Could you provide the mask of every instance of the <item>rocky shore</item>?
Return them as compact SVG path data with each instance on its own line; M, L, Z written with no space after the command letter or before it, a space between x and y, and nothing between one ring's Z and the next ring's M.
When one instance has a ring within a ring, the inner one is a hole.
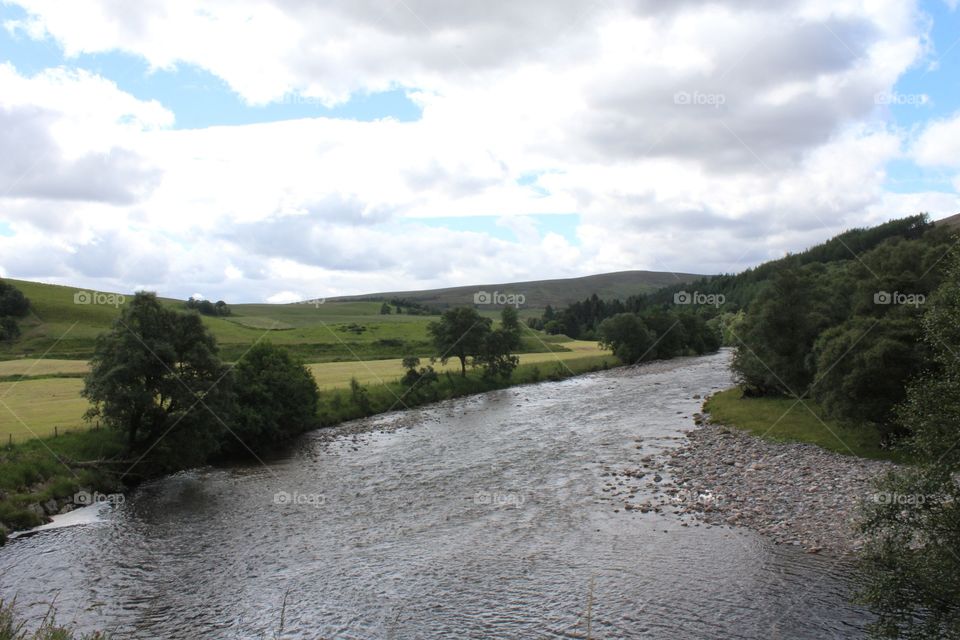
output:
M626 504L628 510L671 512L685 520L689 518L712 525L746 527L770 537L775 543L800 547L808 552L844 555L857 551L863 543L854 526L862 501L876 499L871 480L896 467L893 463L837 454L809 444L771 442L734 428L711 423L696 415L697 428L687 432L686 443L661 455L641 457L642 467L631 474L648 479L647 488L653 490L655 497L639 504Z

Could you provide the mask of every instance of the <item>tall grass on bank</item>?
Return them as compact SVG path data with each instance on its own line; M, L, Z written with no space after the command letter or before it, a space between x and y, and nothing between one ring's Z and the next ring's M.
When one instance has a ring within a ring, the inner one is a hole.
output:
M801 442L810 443L844 455L904 462L902 454L883 446L881 432L868 425L851 425L826 418L821 408L808 398L799 403L795 398L779 397L744 397L742 389L736 387L715 394L708 399L704 407L714 422L745 430L757 436L774 441Z
M349 389L336 389L323 393L318 411L318 419L321 426L331 426L347 421L390 411L411 408L438 401L548 380L560 380L584 373L603 370L620 365L620 361L613 355L602 355L552 362L545 362L519 365L509 379L484 377L480 370L469 371L466 377L450 371L440 373L436 381L407 385L399 380L366 386L354 382Z
M122 450L122 440L117 432L105 429L59 435L55 438L35 439L9 447L0 447L0 523L15 530L27 529L42 524L45 519L30 506L72 495L82 488L105 491L116 484L105 470L94 468L71 468L67 463L73 461L101 460L117 456ZM0 544L6 533L0 529Z
M54 609L52 604L46 615L35 629L28 629L24 620L20 619L15 610L15 603L0 600L0 640L109 640L107 636L98 632L91 634L78 635L67 627L59 626L54 619Z

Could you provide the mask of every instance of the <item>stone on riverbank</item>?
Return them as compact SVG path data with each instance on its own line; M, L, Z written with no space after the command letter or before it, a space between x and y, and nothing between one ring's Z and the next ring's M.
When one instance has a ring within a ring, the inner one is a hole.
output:
M861 501L873 499L872 480L896 467L893 463L841 455L809 444L772 442L758 438L746 432L715 424L707 424L687 433L689 443L670 452L663 469L678 479L679 494L673 498L681 515L694 514L708 523L744 526L769 536L777 543L799 546L811 553L848 554L857 551L864 542L854 528Z

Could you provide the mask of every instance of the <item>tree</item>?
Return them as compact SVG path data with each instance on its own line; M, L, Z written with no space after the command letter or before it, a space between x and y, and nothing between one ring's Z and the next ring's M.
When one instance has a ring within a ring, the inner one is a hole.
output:
M8 283L0 280L0 317L11 317L18 318L26 316L29 311L30 305L29 301L19 289Z
M432 366L420 367L420 358L415 356L405 356L402 361L402 366L407 370L402 380L403 384L412 387L417 384L424 385L428 385L438 379L437 374Z
M843 420L868 422L886 429L892 420L894 407L905 399L907 381L919 374L930 355L929 350L920 338L917 320L909 315L891 315L878 319L858 316L826 331L815 341L814 348L817 376L811 388L813 396L829 415Z
M629 364L636 364L641 358L650 359L655 339L642 320L635 313L620 313L601 322L598 330L601 346L611 349L622 362Z
M5 317L0 317L0 341L13 340L20 336L20 328L15 318L10 316Z
M386 302L382 303L382 304L380 308L380 312L378 312L382 315L390 315L392 311L391 306Z
M369 416L372 412L372 406L367 389L360 384L356 377L352 377L350 381L350 392L351 402L358 407L364 416Z
M934 355L931 368L908 385L906 399L897 409L897 419L910 434L906 447L917 463L891 474L877 484L878 495L885 498L867 503L862 528L871 537L863 555L866 578L862 597L880 616L872 631L879 637L938 638L960 638L960 559L956 550L960 548L960 355L960 253L955 250L944 280L931 298L929 310L922 322L924 340Z
M20 290L8 283L0 280L0 341L13 340L20 336L20 328L16 319L25 316L29 312L30 306L29 301Z
M87 418L100 416L108 426L125 434L128 453L143 456L150 472L161 472L204 463L210 454L218 448L221 433L232 417L233 401L228 370L218 358L216 342L196 313L182 313L162 306L154 293L138 292L124 308L110 330L98 337L83 393L93 404Z
M465 378L467 358L478 357L484 346L484 342L491 329L492 320L481 316L473 307L459 307L445 311L440 320L429 324L428 329L435 347L439 353L438 357L442 363L446 363L450 358L455 357L461 362L461 376Z
M286 350L268 343L258 343L239 360L233 371L237 407L233 433L224 436L224 452L231 455L245 455L258 452L296 436L316 426L319 392L314 378L309 370Z
M519 358L512 353L521 345L520 334L521 330L517 310L511 307L505 307L501 313L501 326L487 334L484 339L481 350L476 359L484 368L484 377L491 377L499 376L505 379L509 378L519 363Z
M814 342L821 332L831 324L828 309L830 299L818 285L818 281L811 272L788 269L777 274L750 310L742 326L742 331L733 336L738 345L734 358L733 367L748 393L796 395L803 396L814 377L814 363L811 355Z
M198 311L200 314L214 317L231 315L231 310L225 301L220 300L215 303L207 300L190 297L185 304L186 309Z

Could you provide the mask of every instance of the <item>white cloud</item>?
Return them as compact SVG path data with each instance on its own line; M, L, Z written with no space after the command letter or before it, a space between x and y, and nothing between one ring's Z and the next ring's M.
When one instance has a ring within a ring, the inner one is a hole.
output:
M960 168L960 112L948 118L934 121L927 126L915 142L911 150L911 154L917 163L926 166Z
M897 200L883 190L885 163L901 154L902 137L876 121L875 98L925 53L924 32L911 1L794 1L778 4L746 0L713 3L616 1L592 7L566 0L477 6L428 0L393 2L213 1L200 8L171 0L151 0L133 5L104 0L57 4L21 0L29 16L8 28L55 39L70 54L120 50L141 56L156 68L193 63L219 76L247 101L262 104L296 91L332 103L357 92L404 86L424 109L419 122L358 122L318 118L242 126L173 131L174 114L156 102L139 100L92 73L56 68L32 77L0 64L0 106L45 145L43 171L0 199L0 219L9 220L16 235L0 238L0 270L18 275L128 289L143 285L184 297L197 289L230 301L281 301L362 292L555 277L634 268L700 272L729 271L818 241L847 227L912 213L900 206L949 203L929 197ZM494 215L517 236L516 242L420 224L423 218ZM578 245L536 227L526 215L579 212ZM948 135L929 134L913 147L918 161L939 164L951 154ZM28 170L0 163L0 179ZM517 181L538 174L534 186ZM44 260L22 257L40 251Z

